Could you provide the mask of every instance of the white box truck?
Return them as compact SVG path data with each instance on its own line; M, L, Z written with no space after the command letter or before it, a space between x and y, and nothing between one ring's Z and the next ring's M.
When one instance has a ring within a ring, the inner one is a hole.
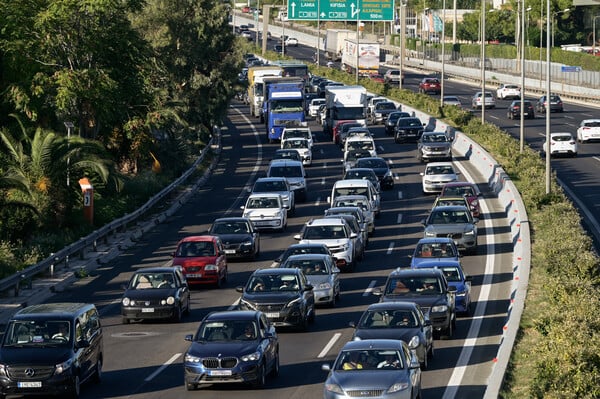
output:
M248 74L248 100L250 107L250 112L251 116L258 117L260 116L264 100L263 83L265 77L281 77L283 72L282 68L278 66L256 66L249 68Z
M325 96L326 102L326 116L323 122L323 126L324 132L331 134L337 122L343 120L356 121L366 127L366 112L367 90L362 86L354 85L356 86L334 86L326 87L326 92Z
M380 51L380 45L376 42L358 41L354 39L345 39L342 54L342 61L341 69L349 73L356 73L357 67L359 75L363 76L367 76L372 73L378 73L379 69Z
M342 53L346 38L347 39L356 39L356 31L345 29L327 29L326 34L324 46L325 50L325 55L326 59L337 62L341 60L342 56Z

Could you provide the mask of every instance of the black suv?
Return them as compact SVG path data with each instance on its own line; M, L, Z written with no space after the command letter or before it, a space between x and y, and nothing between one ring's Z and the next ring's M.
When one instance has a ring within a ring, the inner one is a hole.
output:
M237 291L242 293L238 306L240 310L259 310L265 313L266 317L277 327L297 327L303 331L307 330L309 323L315 320L315 302L313 290L313 286L309 284L307 279L303 272L299 269L274 268L256 270L250 277L245 287L236 287Z
M521 109L521 100L514 100L509 106L507 112L507 117L510 119L520 119ZM523 100L523 112L524 118L531 119L535 119L535 112L533 104L528 100Z
M408 140L416 141L419 140L424 131L424 126L420 119L416 117L410 117L408 118L399 118L396 124L395 131L395 136L394 138L396 143L401 143Z
M87 380L100 381L102 375L103 353L103 335L98 312L94 304L74 303L50 303L30 306L19 311L8 322L0 349L0 396L11 395L53 395L64 398L68 397L79 398L81 384Z
M455 297L456 288L449 285L442 271L438 269L404 269L398 268L389 275L383 291L379 289L374 290L373 294L381 297L381 302L394 301L407 301L417 303L431 322L435 331L450 338L453 334L456 322Z

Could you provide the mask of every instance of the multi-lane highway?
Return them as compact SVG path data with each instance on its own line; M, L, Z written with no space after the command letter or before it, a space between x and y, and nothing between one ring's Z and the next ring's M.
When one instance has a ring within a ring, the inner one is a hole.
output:
M187 235L204 233L215 218L230 215L239 215L249 187L257 177L262 176L277 145L264 143L264 125L249 116L248 106L238 103L232 105L223 134L223 150L218 168L203 188L167 223L158 226L134 247L106 266L97 269L88 281L54 297L52 301L79 301L96 303L101 312L105 336L104 383L83 387L83 398L177 398L202 396L208 398L239 398L242 391L247 398L263 398L266 392L233 385L207 387L201 392L187 392L183 385L182 358L188 344L182 337L193 332L204 315L213 310L225 310L234 306L239 296L234 287L244 284L252 270L267 266L284 248L295 242L292 237L308 219L321 216L327 207L326 198L334 182L342 176L341 150L326 137L315 123L311 123L317 142L313 151L313 166L308 168L308 200L298 205L285 233L263 233L261 240L261 257L255 262L229 262L229 283L222 290L210 288L194 290L192 294L193 313L180 324L144 322L122 326L118 308L122 287L136 268L167 264L177 241ZM378 153L390 163L395 177L395 188L383 193L382 213L364 259L355 272L342 275L341 300L336 308L318 308L315 322L306 333L280 330L281 374L276 380L269 380L265 389L272 398L321 398L326 374L320 367L322 363L331 361L353 332L347 323L357 319L367 305L378 300L369 291L383 284L392 268L406 265L415 243L422 235L421 221L431 206L434 197L422 195L420 171L424 168L416 159L415 143L395 144L380 125L372 128L376 138ZM423 398L439 398L482 397L500 341L507 314L512 276L511 263L511 239L503 211L489 192L483 178L457 160L462 168L462 178L478 183L485 194L483 219L479 222L480 250L478 255L463 257L464 268L473 278L474 316L459 318L453 339L435 341L435 357L423 375Z

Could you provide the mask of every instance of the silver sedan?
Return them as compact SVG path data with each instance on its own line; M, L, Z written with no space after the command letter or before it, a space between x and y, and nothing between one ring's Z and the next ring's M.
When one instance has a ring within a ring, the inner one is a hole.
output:
M297 268L302 270L308 281L313 287L313 291L316 305L327 305L334 307L340 295L340 281L339 277L340 269L334 264L331 256L323 254L302 254L289 256L281 266L283 268Z

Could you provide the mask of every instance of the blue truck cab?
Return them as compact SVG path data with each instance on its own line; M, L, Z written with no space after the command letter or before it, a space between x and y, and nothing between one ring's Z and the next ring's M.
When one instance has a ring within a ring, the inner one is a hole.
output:
M269 142L280 140L284 127L298 126L305 122L304 101L304 84L302 80L298 82L273 82L268 85L263 110L267 131L267 138Z

